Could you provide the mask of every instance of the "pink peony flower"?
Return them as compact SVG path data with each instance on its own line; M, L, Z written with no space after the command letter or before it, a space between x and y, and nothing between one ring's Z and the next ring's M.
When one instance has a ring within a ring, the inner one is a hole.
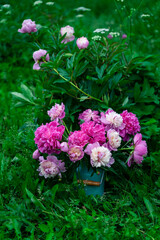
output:
M76 42L77 46L79 49L83 49L88 47L89 43L88 39L85 37L80 37L82 38L78 38Z
M68 153L69 157L72 162L75 162L83 158L84 156L83 147L81 146L74 145L70 145L69 148Z
M89 139L89 143L93 143L98 142L101 144L105 143L106 142L105 131L105 127L102 125L92 121L88 121L90 122L84 122L84 123L80 125L81 129L84 133L88 135Z
M89 156L90 154L90 159L92 167L98 167L105 166L110 167L114 162L114 158L113 160L112 155L108 148L107 148L103 146L99 146L101 145L97 142L93 144L88 144L85 150L85 154L86 152Z
M57 104L54 105L56 106L54 106L48 111L47 112L49 116L50 116L52 121L54 120L58 122L60 120L58 119L63 119L65 116L65 106L62 102L61 105Z
M68 138L68 144L71 145L76 145L84 147L89 141L89 136L85 133L82 131L74 131L73 133L72 131Z
M123 129L124 128L123 119L120 114L117 113L111 109L109 109L105 112L107 113L103 113L102 111L100 121L104 124L106 132L107 131L110 129L116 129L114 130L119 131L119 129Z
M45 153L51 154L54 153L60 153L60 147L61 149L60 141L62 140L62 136L64 132L65 128L64 126L60 125L55 121L48 123L45 125L42 124L40 127L39 126L35 132L35 139L34 137L35 142L37 145L40 152Z
M35 70L39 70L40 69L40 65L45 62L42 60L42 57L44 57L46 61L49 61L50 57L49 59L49 54L47 54L47 51L42 49L38 49L40 50L34 52L33 54L33 58L35 62L34 66L33 64L33 69Z
M35 21L30 20L32 19L27 19L25 20L24 20L22 24L22 28L17 30L19 31L18 32L22 33L26 33L37 32Z
M39 150L38 149L34 151L33 154L32 158L35 159L39 159L40 155Z
M126 33L125 35L124 33L122 36L122 39L126 39L127 37Z
M77 119L85 120L83 121L87 122L91 120L96 121L94 122L99 122L99 118L100 118L98 114L100 113L97 111L93 111L90 109L88 109L83 112L84 113L79 114L79 118Z
M39 158L40 162L40 167L38 168L39 174L40 176L44 176L45 178L49 178L53 177L53 178L57 175L59 175L61 178L61 172L65 172L66 170L64 165L66 164L60 160L56 159L58 158L54 156L47 156L47 160L46 160L42 157Z
M117 151L117 149L121 144L121 137L120 137L118 132L113 129L109 129L107 133L107 135L108 141L107 146L109 150Z
M119 115L121 115L123 119L123 124L124 122L125 126L120 132L120 136L122 136L124 141L128 141L130 136L128 135L134 135L138 132L140 131L140 127L138 119L135 114L132 113L127 111L126 109L125 111L124 111Z
M74 32L74 28L68 25L66 27L62 27L60 31L61 35L62 36L66 34L65 38L63 39L61 43L67 44L65 43L70 42L74 40L75 38L74 34L73 36Z
M143 157L147 155L147 146L146 141L143 140L142 142L142 134L138 133L134 136L134 150L127 163L128 166L130 167L133 162L138 163L136 164L141 164L143 160Z

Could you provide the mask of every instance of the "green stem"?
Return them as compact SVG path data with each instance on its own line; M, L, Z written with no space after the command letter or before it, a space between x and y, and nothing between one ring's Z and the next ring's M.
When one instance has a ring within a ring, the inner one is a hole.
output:
M69 83L79 91L82 92L82 93L90 98L91 98L100 102L104 102L103 101L92 96L88 94L79 88L77 87L79 86L77 86L72 82L68 80L64 77L54 68L53 70L64 80Z
M36 41L39 46L41 46L41 45L38 41L36 37L35 39L35 36L31 33L28 34L31 36L32 36L32 38Z
M61 121L62 123L65 127L68 134L69 136L70 133L64 121L62 119Z
M131 147L129 148L122 148L117 150L133 150L135 148Z

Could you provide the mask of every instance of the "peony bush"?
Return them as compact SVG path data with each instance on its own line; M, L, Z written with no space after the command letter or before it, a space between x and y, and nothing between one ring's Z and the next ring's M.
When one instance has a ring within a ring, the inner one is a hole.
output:
M42 43L38 35L41 29L37 30L35 23L30 19L23 22L22 29L17 30L21 33L29 34L35 43L36 48L33 54L34 63L33 68L39 74L41 80L36 80L36 86L35 91L23 85L23 94L18 96L19 100L23 96L23 104L29 104L34 106L37 123L41 125L36 129L34 141L37 147L33 154L33 158L38 160L40 165L38 169L40 175L46 178L55 177L61 177L73 168L74 170L84 160L91 168L111 168L116 162L118 158L124 161L129 167L135 163L140 165L147 154L147 146L146 141L142 139L141 129L139 121L136 115L136 108L134 108L134 96L130 89L133 85L132 81L129 81L133 74L135 79L136 60L133 62L128 50L127 35L123 33L111 32L107 29L96 29L91 36L86 33L80 36L74 28L69 25L46 30L47 41ZM47 121L50 116L50 122ZM15 92L13 96L17 96Z

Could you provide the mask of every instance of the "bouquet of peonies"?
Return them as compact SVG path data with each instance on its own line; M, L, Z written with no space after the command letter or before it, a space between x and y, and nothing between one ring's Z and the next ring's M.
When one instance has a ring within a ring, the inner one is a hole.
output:
M115 161L114 154L118 151L129 151L129 156L126 164L130 167L132 163L141 164L145 155L147 154L147 148L146 141L142 140L142 134L140 133L140 125L136 115L126 110L119 114L110 108L105 112L92 111L90 108L79 114L79 121L80 129L70 132L69 131L64 121L65 113L65 106L62 102L61 104L55 104L48 112L51 122L41 126L36 129L34 141L38 149L33 154L33 158L39 160L40 165L38 169L40 173L39 175L48 178L58 176L61 178L61 173L67 171L65 164L66 162L70 161L78 166L84 160L91 164L89 165L94 168L98 168L105 167L110 168ZM65 153L64 161L60 160L61 153ZM46 160L41 154L47 154Z

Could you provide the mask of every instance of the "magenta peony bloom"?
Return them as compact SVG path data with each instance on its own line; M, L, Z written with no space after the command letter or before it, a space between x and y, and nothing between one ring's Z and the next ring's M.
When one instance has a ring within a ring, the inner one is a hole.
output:
M138 132L140 131L140 125L138 119L135 114L132 113L127 111L126 109L125 111L124 111L119 115L121 115L123 119L123 124L124 122L125 126L120 132L120 136L122 136L124 141L128 141L130 137L129 135L134 135Z
M70 145L68 150L68 154L71 161L74 162L75 162L82 159L84 156L83 147L81 146L74 145Z
M88 47L89 43L88 39L85 37L80 37L82 38L78 38L76 42L77 46L79 49L83 49Z
M34 159L39 159L40 155L39 150L38 149L34 151L32 157Z
M62 36L66 34L65 38L63 39L61 43L64 43L65 44L74 40L75 38L74 34L73 36L74 32L74 28L68 25L66 27L62 27L60 31L61 35Z
M91 120L96 121L94 122L99 122L100 116L98 114L100 113L97 111L93 111L90 109L88 109L83 112L84 113L79 114L79 118L77 119L85 120L83 121L87 122Z
M45 125L42 124L40 127L39 126L35 132L35 139L34 137L35 142L37 145L40 152L49 154L56 153L60 153L60 147L61 149L60 141L62 140L62 136L64 132L65 128L64 126L60 125L55 121L48 123Z
M79 130L80 131L76 131L72 132L71 133L68 138L68 144L71 145L76 145L84 147L88 142L89 144L89 141L90 137L85 133L84 132Z
M105 127L102 125L92 121L88 121L90 122L84 122L84 123L80 125L81 129L84 133L88 135L89 139L89 143L93 143L98 142L101 144L105 143L106 142L105 131Z
M58 119L63 119L65 116L65 106L62 102L61 105L57 104L54 105L56 106L54 106L48 111L47 112L49 116L50 116L52 121L54 120L58 122L60 120Z
M126 39L127 37L126 33L125 35L124 33L122 36L122 39Z
M130 167L133 162L138 163L136 164L141 164L143 160L143 157L147 155L147 146L146 141L143 140L142 142L142 134L138 133L134 136L134 150L127 163L128 166Z
M17 30L19 31L18 32L22 33L26 33L37 32L35 21L30 20L32 19L27 19L25 20L24 20L22 24L22 28Z
M42 57L44 57L46 61L49 61L50 57L49 59L49 54L47 54L47 51L42 49L38 49L40 50L34 52L33 54L33 58L35 62L34 66L33 64L33 69L35 70L39 70L40 69L40 65L45 62L43 60Z
M40 163L40 167L38 168L39 174L40 176L44 176L45 178L49 178L53 177L53 178L57 175L59 175L61 178L61 172L65 172L66 170L64 165L66 164L60 160L56 159L58 158L54 156L47 156L47 160L46 160L41 156L39 159Z
M107 133L107 136L108 140L107 144L106 144L109 150L117 151L117 149L121 144L121 137L120 137L118 132L113 129L109 129Z
M101 119L100 117L101 122L105 125L105 129L108 131L110 129L116 129L114 130L119 131L119 129L123 129L124 127L123 120L122 116L111 109L108 109L104 114L102 111L101 115Z
M100 145L97 141L96 143L90 144L88 144L85 150L85 153L89 155L90 155L90 159L92 167L99 167L104 166L111 167L111 166L114 162L114 158L113 160L112 155L108 148L104 147L105 146L100 146Z

